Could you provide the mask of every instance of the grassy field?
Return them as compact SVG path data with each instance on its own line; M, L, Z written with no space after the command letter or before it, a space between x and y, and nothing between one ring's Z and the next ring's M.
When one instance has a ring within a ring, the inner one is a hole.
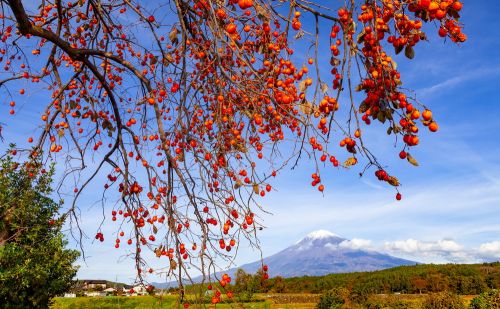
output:
M51 308L56 309L66 309L89 308L124 308L122 309L135 308L143 309L150 308L174 308L176 304L176 297L169 297L157 298L149 296L133 297L118 297L89 297L67 298L56 298L54 303Z
M143 309L150 308L178 308L176 296L166 296L160 297L142 296L136 297L90 297L68 298L56 298L54 303L51 308L58 309L105 308L103 309L112 308L130 309L133 308ZM227 309L232 308L241 309L245 308L254 309L313 309L319 296L310 294L276 294L274 295L257 295L256 297L259 301L250 303L236 304L219 304L214 308L223 309ZM198 308L195 306L190 306L190 308ZM206 308L211 307L207 303Z
M176 296L171 296L155 297L149 296L123 297L118 296L114 297L89 297L67 298L56 298L54 304L50 307L53 309L81 309L85 308L106 309L130 309L134 308L143 309L158 308L160 309L175 308L179 307ZM260 301L260 302L241 304L218 304L215 308L225 309L234 308L268 309L275 308L271 302L266 301ZM190 308L196 308L200 306L190 306ZM204 308L211 307L208 303ZM295 307L281 307L284 308L297 308ZM312 308L310 307L296 307L299 308Z
M79 309L88 308L105 309L109 308L128 309L136 308L141 309L157 308L161 309L174 308L179 308L176 296L164 296L160 297L144 296L139 296L135 297L90 297L68 298L56 298L54 303L51 308L54 309ZM319 298L319 294L260 294L255 295L257 302L237 304L219 304L214 308L223 309L227 309L231 308L240 309L314 309ZM413 295L404 294L400 295L374 295L375 298L394 298L403 302L410 308L419 308L425 296L426 295ZM467 306L474 296L462 296L463 303ZM209 308L210 304L206 304L203 308ZM198 306L190 306L190 308L201 308ZM363 308L361 307L353 306L350 308Z

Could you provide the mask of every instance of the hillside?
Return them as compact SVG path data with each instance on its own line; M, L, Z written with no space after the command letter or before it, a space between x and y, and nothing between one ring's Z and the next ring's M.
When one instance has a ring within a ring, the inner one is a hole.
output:
M278 285L281 292L291 293L323 293L335 287L345 287L349 290L372 294L403 293L412 294L428 292L451 291L457 294L468 295L476 295L490 289L500 289L500 261L495 263L473 264L424 264L408 266L401 266L379 271L336 274L332 274L324 276L306 276L290 278L272 278L266 284L264 291L274 291Z

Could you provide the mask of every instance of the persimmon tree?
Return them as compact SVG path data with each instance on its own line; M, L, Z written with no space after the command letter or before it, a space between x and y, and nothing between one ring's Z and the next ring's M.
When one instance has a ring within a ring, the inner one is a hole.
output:
M104 194L120 197L110 216L119 223L115 247L133 245L138 273L141 278L145 271L162 272L179 280L190 275L185 268L196 266L208 281L215 270L215 257L232 259L241 239L247 238L250 243L258 245L256 233L261 226L257 214L262 211L260 199L272 190L272 178L286 166L295 166L304 156L316 163L311 185L323 192L321 173L329 173L332 169L359 165L363 174L370 168L377 178L397 188L400 182L386 170L364 143L363 128L374 122L396 140L399 156L416 165L408 150L419 144L418 130L422 126L434 132L438 127L430 110L421 103L413 92L405 89L395 61L397 57L414 58L416 45L427 39L424 29L438 32L439 36L456 43L467 40L458 21L462 3L454 0L354 0L323 2L300 0L289 1L231 0L224 1L52 0L37 1L1 0L1 91L12 115L16 115L16 101L36 90L38 107L44 103L35 135L28 137L29 149L19 147L16 152L29 158L54 158L64 170L65 184L74 178L73 201L60 220L74 219L79 197L92 181L102 183ZM140 253L145 247L166 261L164 269L150 269ZM220 278L213 302L218 302L230 277ZM104 235L99 230L95 238L104 241Z

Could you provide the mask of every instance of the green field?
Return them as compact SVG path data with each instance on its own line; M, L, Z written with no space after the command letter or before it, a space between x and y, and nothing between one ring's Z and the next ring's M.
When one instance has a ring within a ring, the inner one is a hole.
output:
M135 308L143 309L148 308L175 308L179 307L176 296L172 296L154 297L150 296L122 297L117 296L115 297L89 297L67 298L56 298L54 303L51 308L56 309L98 308L120 308L124 309ZM274 294L272 295L259 295L255 298L259 301L250 303L219 304L213 308L227 309L230 308L269 309L273 309L277 308L286 309L310 309L314 308L319 296L311 294ZM207 304L201 308L209 308L211 304ZM200 306L191 305L190 308L199 308Z
M137 308L141 309L152 308L183 308L178 305L176 296L172 296L154 297L150 296L122 297L89 297L67 298L56 298L54 303L51 308L55 309L104 308L117 308L128 309ZM226 309L232 308L243 309L247 308L252 309L311 309L315 308L319 296L316 294L261 294L256 296L259 302L247 303L219 304L213 308ZM406 308L421 308L421 303L426 295L375 295L374 298L385 298L389 297L400 301L406 305ZM467 306L470 302L473 296L462 296L463 303ZM209 308L211 304L207 304L202 307L193 305L189 308ZM347 308L363 308L352 304Z
M67 298L56 298L54 303L51 308L58 309L100 308L109 309L119 308L126 309L137 308L141 309L160 308L175 308L179 307L176 296L169 296L157 297L147 296L125 297L115 296L117 297L89 297ZM214 308L219 308L223 309L228 308L247 308L262 309L273 308L270 302L261 302L242 304L219 304ZM190 306L190 308L196 308L200 306ZM211 307L207 303L206 308Z

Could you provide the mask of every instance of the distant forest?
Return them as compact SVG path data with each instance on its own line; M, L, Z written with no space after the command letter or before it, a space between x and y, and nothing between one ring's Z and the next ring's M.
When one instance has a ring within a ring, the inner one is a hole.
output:
M392 293L411 294L428 293L446 291L462 295L476 295L492 289L500 289L500 261L495 263L473 264L453 264L439 265L431 264L407 266L402 266L379 271L336 274L314 277L309 276L289 278L275 277L265 281L259 280L259 274L253 275L245 274L240 268L235 279L237 290L246 288L238 285L241 281L241 276L245 275L248 279L243 281L249 282L248 277L254 277L252 281L261 283L253 285L254 292L297 293L324 293L334 288L347 288L351 294L387 294Z

